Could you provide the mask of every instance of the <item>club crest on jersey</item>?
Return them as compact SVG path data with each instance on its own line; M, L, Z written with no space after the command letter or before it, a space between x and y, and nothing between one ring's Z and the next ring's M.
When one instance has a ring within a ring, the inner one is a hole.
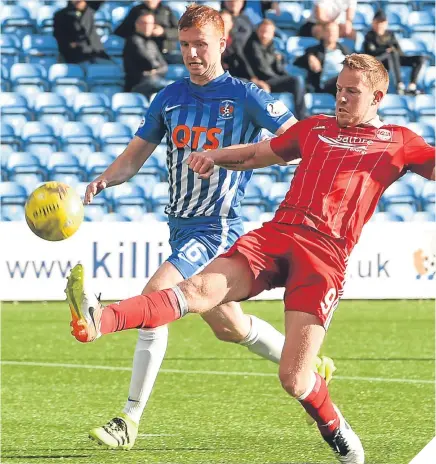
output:
M376 137L381 140L384 141L388 141L392 140L392 133L390 130L384 129L378 129L378 131L376 133Z
M278 100L274 102L267 105L267 111L271 116L275 117L279 117L285 114L288 110L286 106L283 102Z
M219 107L219 117L222 119L230 119L234 117L234 113L235 107L234 102L230 100L225 100L223 101L222 101Z

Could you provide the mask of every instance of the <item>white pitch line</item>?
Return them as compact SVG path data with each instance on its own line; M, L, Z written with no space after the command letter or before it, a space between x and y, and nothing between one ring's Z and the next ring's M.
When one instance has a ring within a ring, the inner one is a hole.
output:
M131 367L129 367L94 365L59 363L25 362L27 361L0 361L0 364L7 365L43 367L68 368L101 370L116 371L131 371ZM214 371L167 369L161 369L160 372L164 373L194 375L206 375L229 376L241 376L245 377L249 376L260 377L277 377L277 374L273 373L246 372L230 371ZM371 377L349 376L334 376L334 380L357 381L384 382L419 384L436 384L435 380L412 379L392 378Z

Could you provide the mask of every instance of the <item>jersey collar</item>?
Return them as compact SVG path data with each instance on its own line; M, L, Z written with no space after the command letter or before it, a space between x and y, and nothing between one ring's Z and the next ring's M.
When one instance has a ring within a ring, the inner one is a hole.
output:
M378 115L375 116L375 117L368 121L359 125L360 127L365 126L372 126L378 129L381 128L384 124L380 119Z

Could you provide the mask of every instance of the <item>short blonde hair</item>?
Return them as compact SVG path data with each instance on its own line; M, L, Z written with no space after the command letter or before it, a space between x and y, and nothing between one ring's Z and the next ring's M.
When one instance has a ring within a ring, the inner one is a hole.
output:
M194 27L199 29L210 24L224 37L224 22L219 12L211 7L204 5L198 5L194 3L189 5L184 13L181 17L178 24L178 29L181 30Z
M351 69L361 70L370 86L374 90L380 90L386 95L389 84L389 75L383 64L371 55L354 53L346 56L343 62L344 67Z

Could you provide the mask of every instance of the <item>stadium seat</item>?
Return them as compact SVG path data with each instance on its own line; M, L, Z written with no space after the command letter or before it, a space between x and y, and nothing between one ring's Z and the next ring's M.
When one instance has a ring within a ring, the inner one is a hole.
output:
M3 5L0 9L0 21L2 34L5 33L11 33L15 34L20 38L28 34L31 34L35 32L35 23L26 8L16 5Z
M111 13L112 19L112 25L114 31L127 15L131 7L126 5L125 5L114 8Z
M305 51L308 47L314 46L319 44L318 40L312 37L289 37L286 44L286 50L289 55L295 58L299 56L304 55Z
M415 194L414 189L409 185L404 182L395 182L386 189L381 198L381 203L386 211L387 211L388 206L395 204L404 204L416 206L417 202L417 198Z
M23 125L28 121L32 120L33 116L28 104L27 99L24 95L12 92L0 93L0 109L2 122L9 124L13 127L16 134L19 134Z
M416 204L394 203L390 203L385 206L386 212L399 216L405 221L411 221L414 215L417 210Z
M31 147L34 145L41 145L46 147L47 151L57 151L58 147L58 141L56 137L52 127L44 123L37 121L29 121L22 127L21 136L23 147L26 151L31 151Z
M141 222L145 222L149 223L152 222L168 222L168 217L166 214L162 214L151 212L147 212L143 214Z
M320 114L335 115L335 99L332 94L322 93L306 93L304 97L307 109L311 115Z
M260 221L260 216L264 211L265 213L264 209L256 205L248 205L242 204L241 213L242 219L245 221L249 221L256 222Z
M244 198L242 202L243 206L249 206L254 205L260 207L263 211L267 211L268 207L268 201L266 197L264 197L263 193L260 187L257 186L252 183L249 183L246 188Z
M10 69L10 79L12 86L13 92L23 93L27 95L46 91L49 87L46 78L46 72L43 66L38 64L24 63L15 63Z
M270 191L268 201L269 199L270 205L270 210L274 212L278 205L282 202L286 195L289 189L289 184L286 182L278 182L273 185Z
M44 34L51 35L53 34L53 28L54 18L53 20L54 15L58 8L54 5L43 5L38 8L37 18L36 21L37 29L40 34Z
M294 33L298 30L300 26L304 19L303 14L303 8L300 4L296 3L291 3L281 2L280 7L280 15L277 16L274 11L270 10L266 12L266 18L271 19L276 25L276 26L282 30Z
M117 205L115 211L118 215L119 214L129 221L136 222L142 221L143 216L145 211L144 207L139 205Z
M127 182L113 187L110 192L110 196L113 203L115 213L116 212L120 212L119 209L122 206L136 206L136 208L131 208L130 210L131 214L137 214L141 211L141 215L150 207L144 191L140 186L132 182ZM132 212L136 210L136 213Z
M27 199L28 195L26 189L22 186L15 182L0 182L0 205L15 204L24 205Z
M371 222L404 222L403 217L397 214L390 212L376 212L371 218Z
M5 65L1 64L0 66L1 74L1 79L0 77L1 85L1 92L9 92L11 89L11 84L9 80L9 74L8 69ZM0 49L0 53L1 55L1 51Z
M21 45L20 40L14 34L2 33L0 36L0 54L1 64L5 66L9 69L14 63L18 63L20 59L20 55Z
M409 117L410 116L409 109L406 98L402 96L395 94L388 94L384 96L379 109L379 113L382 119L386 116L400 116Z
M54 174L73 174L79 177L80 182L85 180L85 176L79 161L77 157L70 153L58 152L51 155L47 162L47 169L52 177Z
M430 32L435 33L435 18L434 13L432 14L428 11L411 11L408 17L408 23L407 23L410 33L423 32Z
M430 95L419 95L415 97L415 107L414 109L415 113L415 117L417 121L423 121L423 117L428 117L430 125L435 123L431 120L435 118L435 101L434 96Z
M40 93L36 99L35 99L33 108L38 121L46 123L53 127L57 135L59 134L63 124L68 121L74 119L73 114L68 107L64 97L55 93L44 92L46 93Z
M61 139L64 151L70 151L71 149L71 145L76 147L81 145L87 147L91 151L95 151L97 147L97 144L93 135L91 128L87 125L81 122L75 122L71 121L64 124L61 131ZM67 147L70 146L70 150Z
M435 211L436 189L435 182L427 181L424 185L421 194L421 199L422 209L426 211Z
M46 68L57 63L59 53L56 39L52 36L46 35L26 35L23 39L22 46L25 57L25 61L29 63L38 63Z
M109 145L113 148L119 147L117 148L122 151L130 141L132 137L132 132L129 127L117 122L106 122L101 126L100 135L100 140L102 151L106 151L106 147Z
M436 215L434 212L428 211L419 211L414 213L412 220L414 222L436 222Z
M405 55L411 56L418 55L426 55L426 47L424 43L423 42L408 38L399 38L398 41L402 50L403 51Z
M405 183L413 188L415 197L420 199L424 186L428 181L417 173L409 172L408 172L401 178L400 182L401 182Z
M120 66L113 64L91 64L87 66L87 80L90 92L101 92L111 98L115 93L122 92L124 87L124 75Z
M434 146L435 144L435 131L434 127L428 124L424 123L410 123L407 127L414 132L424 138L425 141L430 144Z
M9 124L2 122L0 130L0 135L2 151L3 153L3 145L7 145L11 146L14 151L19 151L21 147L21 139L16 135L13 127Z
M79 174L65 173L56 173L50 175L50 180L53 181L62 182L74 188L81 182L83 181L83 176Z
M10 205L2 205L1 210L1 220L4 221L21 221L25 220L25 216L24 207L23 205L17 205L12 204Z
M103 220L106 214L108 214L106 208L101 205L91 204L86 206L84 210L84 220L87 222L98 222Z
M289 110L294 113L295 111L295 102L293 94L292 94L288 92L283 92L279 93L272 93L271 95L278 100L282 101Z
M51 90L65 97L68 104L72 106L75 95L81 92L86 92L88 88L86 82L85 74L81 66L74 64L63 64L59 63L51 66L48 73L48 79L51 85Z
M177 80L184 77L188 77L189 73L186 68L183 64L169 64L167 73L165 74L165 78L169 80Z
M5 168L8 173L9 180L15 180L14 177L17 174L41 174L43 181L46 173L42 165L41 167L40 161L37 157L29 153L23 152L17 152L9 155L6 160Z
M90 126L95 137L97 137L104 123L112 120L112 112L109 99L106 95L95 93L84 93L86 92L77 94L74 98L73 108L75 115L76 121L80 121Z
M169 194L170 188L168 182L161 182L156 184L149 198L152 207L152 211L157 213L164 214L165 207L169 202Z
M259 217L259 222L263 222L262 223L271 221L273 218L275 213L273 212L263 212Z
M110 35L102 40L106 52L117 64L122 65L123 63L123 51L124 47L125 39L114 35Z
M112 32L112 22L111 15L106 11L102 8L98 9L94 16L94 20L98 36L109 36Z
M85 167L85 171L89 182L99 175L115 160L115 156L106 153L100 152L96 152L89 155L86 160Z
M264 197L268 197L269 192L271 188L275 181L275 178L268 174L264 174L259 170L255 170L253 174L252 180L251 182L256 186L260 188Z
M103 222L124 222L129 221L129 219L121 214L114 212L110 212L112 213L106 213L101 220Z
M146 160L146 161L140 169L136 177L143 177L144 179L137 181L142 185L144 185L150 177L157 179L160 181L166 181L166 169L162 165L158 157L153 154L150 158Z
M361 11L357 10L356 11L353 21L353 26L354 30L358 31L362 31L366 32L369 28L373 17L373 13L368 14L368 12L365 13Z

